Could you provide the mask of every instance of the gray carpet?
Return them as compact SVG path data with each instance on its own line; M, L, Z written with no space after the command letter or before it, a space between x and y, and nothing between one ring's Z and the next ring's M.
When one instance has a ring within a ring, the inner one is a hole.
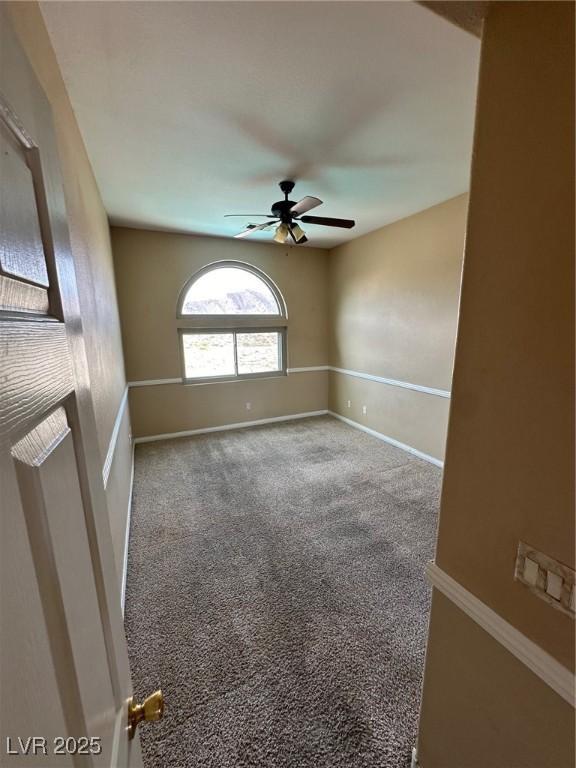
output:
M406 768L415 742L429 608L429 590L423 577L424 565L433 555L441 473L437 468L328 417L291 422L137 446L126 607L126 624L135 690L139 697L161 686L167 703L164 721L140 728L146 768Z

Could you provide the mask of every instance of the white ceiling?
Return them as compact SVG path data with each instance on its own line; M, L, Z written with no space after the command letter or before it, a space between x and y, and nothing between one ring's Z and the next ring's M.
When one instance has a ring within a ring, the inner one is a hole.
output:
M356 219L353 231L306 226L311 246L331 247L463 192L468 188L479 46L480 41L414 2L44 2L41 6L107 210L113 223L231 237L252 218L223 219L225 213L268 213L273 201L283 198L276 184L283 178L296 178L293 200L312 194L325 201L313 214ZM270 241L272 233L258 233L250 238Z

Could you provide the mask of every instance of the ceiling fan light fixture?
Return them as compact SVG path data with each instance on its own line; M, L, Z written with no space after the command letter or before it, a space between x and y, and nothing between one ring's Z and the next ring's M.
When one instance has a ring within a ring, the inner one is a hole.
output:
M289 234L289 230L287 225L285 223L281 223L277 228L274 235L274 241L281 244L284 244Z
M299 243L306 240L306 234L302 229L297 223L293 223L291 229L297 243Z

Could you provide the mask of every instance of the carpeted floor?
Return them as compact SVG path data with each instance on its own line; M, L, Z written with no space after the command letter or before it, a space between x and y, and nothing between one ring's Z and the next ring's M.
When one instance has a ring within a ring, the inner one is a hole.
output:
M162 687L167 705L163 721L140 728L146 768L406 768L415 742L429 608L429 590L423 574L425 564L433 555L441 470L329 417L311 419L137 446L126 606L126 622L135 691L140 697Z

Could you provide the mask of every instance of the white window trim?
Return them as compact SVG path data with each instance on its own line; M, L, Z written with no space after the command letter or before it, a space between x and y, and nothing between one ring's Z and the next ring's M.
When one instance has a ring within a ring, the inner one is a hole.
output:
M189 321L193 318L201 318L205 321L215 322L226 319L235 318L250 318L254 320L275 319L282 318L286 320L288 316L285 301L278 287L270 277L261 270L254 266L244 262L232 260L222 260L206 265L193 274L180 291L177 307L177 319ZM187 293L193 284L206 274L220 268L231 268L242 269L256 276L264 282L271 291L277 303L279 313L275 315L266 314L262 315L227 314L219 315L198 315L184 314L182 310Z
M179 349L182 383L186 385L195 385L280 377L287 375L287 362L288 358L287 339L288 316L285 301L277 285L260 269L244 262L228 260L209 263L192 275L180 292L177 305L176 326L179 339ZM276 301L280 315L254 315L242 314L204 315L183 314L182 309L187 294L191 286L205 274L219 268L242 268L262 280L271 291ZM186 377L186 371L184 349L184 337L189 334L230 333L234 335L234 362L236 373L232 375L203 377ZM278 332L280 339L280 365L278 370L246 374L238 373L236 338L237 333Z

